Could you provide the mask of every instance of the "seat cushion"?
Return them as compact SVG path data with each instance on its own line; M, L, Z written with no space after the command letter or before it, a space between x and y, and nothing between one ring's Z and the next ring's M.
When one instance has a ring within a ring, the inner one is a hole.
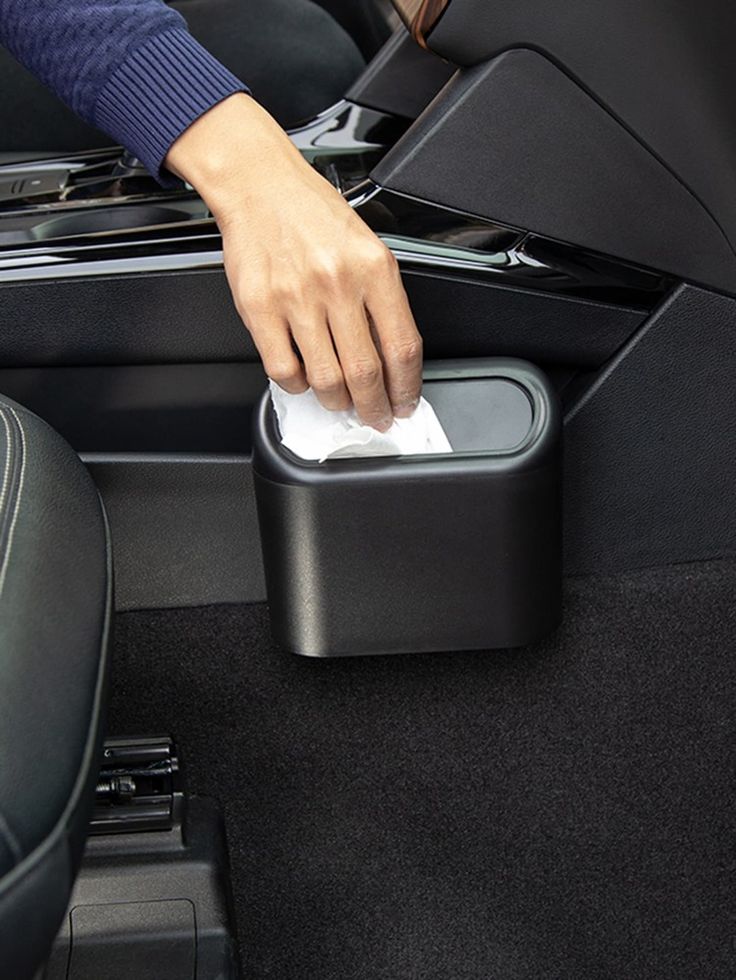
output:
M40 419L10 401L0 398L0 959L2 976L19 980L32 976L44 957L62 920L82 851L99 762L111 604L111 566L107 527L102 504L86 469L68 445Z

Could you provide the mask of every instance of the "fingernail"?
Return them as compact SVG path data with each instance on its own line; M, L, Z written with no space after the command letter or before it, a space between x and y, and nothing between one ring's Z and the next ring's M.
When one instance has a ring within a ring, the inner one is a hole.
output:
M394 406L394 415L398 418L406 418L411 416L417 408L419 403L417 399L405 404Z
M380 432L384 433L388 431L391 427L393 423L393 418L387 418L375 423L374 427Z

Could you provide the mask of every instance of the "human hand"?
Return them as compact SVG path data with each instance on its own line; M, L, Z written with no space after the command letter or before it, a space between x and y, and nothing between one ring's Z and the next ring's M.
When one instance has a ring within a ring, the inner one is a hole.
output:
M180 136L167 154L166 167L196 188L214 215L223 236L225 268L235 304L252 336L269 377L287 391L298 394L310 386L328 409L346 409L353 403L363 423L387 431L395 417L407 417L415 410L421 390L422 345L393 255L328 182L307 163L275 121L249 96L237 93L211 109Z

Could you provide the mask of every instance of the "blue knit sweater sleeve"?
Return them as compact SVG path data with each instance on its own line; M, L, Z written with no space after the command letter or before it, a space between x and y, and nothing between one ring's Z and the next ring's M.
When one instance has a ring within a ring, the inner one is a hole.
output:
M184 19L160 0L0 0L0 42L23 64L84 119L99 128L134 153L164 183L169 179L161 164L172 143L196 119L223 98L247 88L189 35Z

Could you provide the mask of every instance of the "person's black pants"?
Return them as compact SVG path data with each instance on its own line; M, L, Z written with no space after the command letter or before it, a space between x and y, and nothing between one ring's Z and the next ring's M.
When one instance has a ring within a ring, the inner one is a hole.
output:
M325 9L310 0L174 0L171 5L184 15L194 36L250 87L255 97L286 127L319 112L341 98L364 66L364 59L351 37ZM0 154L15 151L74 150L110 145L110 138L82 122L6 52L0 48L0 89L5 93L0 103Z

